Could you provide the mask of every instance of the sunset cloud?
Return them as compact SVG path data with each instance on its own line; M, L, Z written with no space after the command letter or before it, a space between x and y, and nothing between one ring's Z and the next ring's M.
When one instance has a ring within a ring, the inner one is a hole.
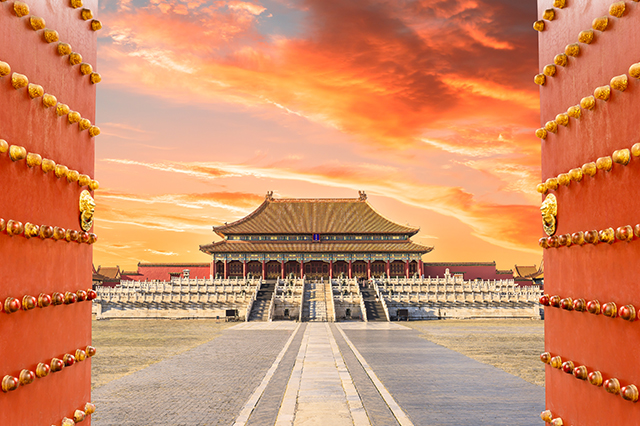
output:
M177 256L178 254L179 253L171 252L167 252L150 249L145 249L145 251L146 251L153 254L165 256Z
M397 202L414 211L456 219L469 241L474 237L499 248L538 255L538 194L533 190L539 179L540 142L532 133L539 125L538 87L531 80L537 71L536 34L530 27L536 12L535 3L500 0L375 0L214 1L186 0L108 0L102 3L105 30L99 34L100 73L105 77L98 90L140 97L157 106L153 123L145 128L134 117L150 114L143 109L100 123L106 144L99 147L98 170L103 188L95 197L102 210L96 224L105 228L110 251L116 253L117 229L126 228L137 241L153 233L153 246L131 248L142 259L157 258L187 259L192 237L223 221L241 218L262 202L264 186L283 183L282 196L302 197L309 188L324 188L326 193L362 190ZM177 130L170 138L156 123L170 121ZM445 235L426 229L433 239L446 240ZM181 248L167 245L165 233Z
M152 196L148 195L125 193L114 191L104 190L95 196L99 202L104 200L113 201L126 201L151 205L156 204L168 204L193 209L216 208L228 210L238 213L248 213L248 209L256 205L264 197L248 193L239 193L225 192L198 194L168 194Z
M289 38L279 35L269 39L258 33L256 18L266 10L263 6L245 2L230 2L227 7L199 5L187 16L156 12L162 4L174 9L177 3L158 0L132 13L111 16L109 39L113 42L106 52L108 63L105 73L121 77L105 80L134 85L134 89L182 100L195 97L200 102L235 102L255 107L266 104L361 137L367 142L395 148L425 145L419 142L443 120L450 122L454 110L459 114L461 105L484 103L482 111L526 109L535 112L525 117L520 113L502 115L502 119L513 125L535 125L534 118L538 108L537 91L533 85L516 85L511 74L504 79L504 63L492 63L490 58L503 58L503 50L513 50L525 44L518 33L505 34L502 20L507 12L502 13L490 2L451 2L453 9L438 3L409 2L403 6L393 2L376 3L374 8L369 2L309 1L305 3L310 17L307 37ZM521 66L522 60L511 59L512 67ZM434 23L435 32L420 31ZM470 120L467 112L457 124ZM418 29L415 17L416 10L421 19ZM479 42L478 46L469 45L469 40ZM447 17L445 28L441 16ZM524 63L535 64L531 58ZM439 45L444 39L449 45Z
M392 197L408 205L437 212L447 216L451 216L472 227L475 235L489 242L518 250L535 250L536 243L531 237L537 231L537 224L535 220L539 214L535 206L525 205L503 205L480 201L460 188L429 185L417 182L392 168L376 168L365 165L339 164L328 164L303 170L292 168L257 167L234 164L202 164L175 163L168 167L159 167L155 164L122 160L105 160L175 173L187 173L199 178L217 179L226 176L249 176L282 180L300 181L334 187L354 189L367 188L370 193ZM205 171L209 168L216 171L216 176Z

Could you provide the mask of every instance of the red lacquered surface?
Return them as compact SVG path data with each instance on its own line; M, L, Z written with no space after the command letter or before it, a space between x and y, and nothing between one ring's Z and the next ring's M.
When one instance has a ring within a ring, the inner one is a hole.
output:
M95 86L79 70L79 65L70 66L68 56L58 56L56 43L45 43L42 30L36 32L29 26L29 16L34 15L45 19L46 27L58 31L61 42L66 42L99 72L96 66L96 33L91 30L90 22L80 19L80 9L69 8L68 1L27 0L31 15L20 18L14 15L12 0L0 4L0 60L8 63L14 72L25 74L32 83L42 85L46 91L95 124ZM21 299L25 295L37 296L42 293L87 291L91 286L92 247L88 244L18 236L11 237L0 232L0 301L9 296ZM73 354L91 344L91 302L85 301L67 305L51 306L8 314L0 312L0 375L18 376L22 369L35 370L39 362L50 364L52 357L62 359L66 353ZM26 89L16 90L11 86L11 75L0 78L0 138L84 174L94 177L94 140L87 131L80 131L77 124L69 124L66 116L58 117L54 108L44 108L42 98L30 99ZM0 154L0 214L1 218L61 227L80 231L79 208L80 185L56 177L53 173L44 174L40 168L29 168L24 160L13 163L6 154ZM72 417L75 410L80 409L91 399L90 384L91 360L87 359L8 393L0 392L0 424L39 425L60 424L63 417ZM85 0L83 4L97 15L97 0ZM91 425L89 415L83 424Z
M539 53L540 69L553 61L554 56L564 51L566 45L577 42L579 31L590 29L593 18L609 16L609 25L605 32L595 31L595 40L589 45L580 43L580 56L573 58L540 88L542 125L593 93L596 87L607 85L614 76L628 73L629 66L640 60L640 44L633 42L640 23L640 4L627 0L625 16L617 18L607 15L612 1L573 0L563 9L556 9L556 20L546 23L546 30L539 34ZM613 300L619 307L630 303L640 308L640 294L637 281L637 269L640 262L640 240L635 238L628 242L544 249L545 277L545 293L588 300L598 299L602 305ZM599 370L605 379L616 377L622 386L640 383L640 368L635 349L640 341L640 322L545 307L545 350L566 360L572 360L576 366L585 365L589 372ZM608 103L597 99L594 111L583 110L580 120L572 119L567 127L559 126L558 134L550 134L542 143L542 181L605 156L611 156L614 150L628 148L640 141L640 81L630 77L628 87L623 93L613 89ZM584 176L581 182L575 182L551 191L558 199L557 235L640 223L640 203L637 186L640 182L640 159L633 157L627 166L615 164L610 172L598 171L595 177ZM546 366L546 407L557 417L562 417L564 424L588 425L640 424L640 406L584 381ZM553 0L538 0L539 16L544 10L553 6Z

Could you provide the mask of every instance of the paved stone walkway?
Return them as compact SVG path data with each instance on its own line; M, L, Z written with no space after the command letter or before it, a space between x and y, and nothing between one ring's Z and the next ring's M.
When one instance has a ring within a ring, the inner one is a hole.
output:
M510 425L541 425L539 415L544 409L544 388L529 383L492 366L486 365L419 337L419 333L414 330L377 330L373 339L370 331L351 329L344 332L407 414L416 425L450 426L457 425Z
M334 339L328 323L315 323L307 326L299 351L276 421L276 426L330 425L335 426L365 426L370 424Z
M94 390L93 399L98 408L92 419L94 426L209 425L327 425L331 426L352 425L432 425L436 426L517 425L540 425L539 414L544 408L544 389L421 338L418 332L394 323L309 323L275 322L271 323L244 323L226 330L220 337L188 351L116 380Z
M291 334L291 330L226 330L220 337L181 354L171 357L132 374L113 381L94 390L92 399L99 409L92 416L92 426L154 426L231 425L254 390L258 385Z

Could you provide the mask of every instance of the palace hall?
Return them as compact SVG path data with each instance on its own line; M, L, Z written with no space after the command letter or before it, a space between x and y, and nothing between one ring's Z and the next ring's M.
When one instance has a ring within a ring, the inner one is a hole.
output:
M348 199L302 199L274 198L272 192L268 192L263 203L253 212L238 221L220 226L213 227L213 231L224 240L200 246L200 250L212 256L212 275L222 278L234 277L261 276L267 279L283 278L287 276L314 278L330 278L338 276L364 278L378 277L384 275L392 277L409 277L415 275L423 275L424 271L421 256L434 249L411 241L411 237L419 232L419 228L398 224L382 216L368 203L366 194L361 191L358 198Z

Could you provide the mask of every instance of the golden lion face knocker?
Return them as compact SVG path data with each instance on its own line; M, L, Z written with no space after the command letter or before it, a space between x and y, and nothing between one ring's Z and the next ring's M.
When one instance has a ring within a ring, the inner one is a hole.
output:
M551 236L555 233L556 229L557 203L557 200L554 194L549 194L545 199L542 204L540 208L542 216L543 227L547 235Z
M84 231L89 231L93 225L93 221L95 208L95 202L88 190L82 190L79 201L79 208L81 213L80 218L81 226Z

